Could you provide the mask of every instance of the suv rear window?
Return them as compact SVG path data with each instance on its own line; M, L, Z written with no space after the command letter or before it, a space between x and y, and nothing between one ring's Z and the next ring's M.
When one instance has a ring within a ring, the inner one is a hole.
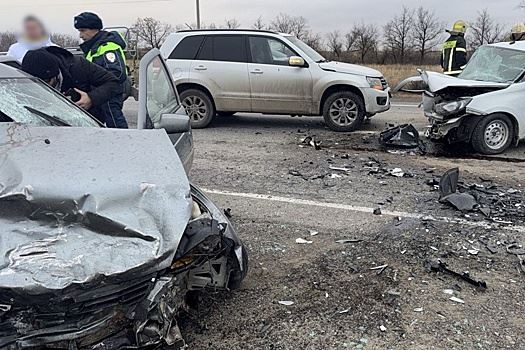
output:
M245 45L245 37L238 35L215 35L207 37L197 57L198 60L205 60L229 62L247 62L247 57Z
M177 46L170 55L168 59L194 60L201 46L205 36L200 35L198 36L190 36L183 39Z

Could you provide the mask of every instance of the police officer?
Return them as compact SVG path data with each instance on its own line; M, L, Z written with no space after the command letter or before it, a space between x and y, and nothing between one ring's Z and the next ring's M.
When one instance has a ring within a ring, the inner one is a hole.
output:
M467 29L467 25L463 20L455 22L452 30L446 30L451 35L444 44L443 46L441 58L441 64L444 74L452 76L456 76L461 73L468 61L467 58L467 44L465 38L465 34Z
M122 111L123 105L123 96L125 85L128 79L127 74L126 61L124 51L126 47L126 42L119 33L103 31L103 23L99 16L90 12L84 12L74 18L74 26L79 31L79 35L83 42L80 46L87 60L96 64L106 69L114 74L119 81L121 89L121 94L111 99L104 108L106 126L112 128L129 128Z
M512 27L511 34L511 40L512 42L521 41L525 41L525 24L523 23L517 23Z
M67 50L56 46L48 47L30 51L26 53L22 62L22 70L30 74L43 80L56 89L68 96L80 107L84 109L99 120L103 122L105 116L103 108L111 99L121 94L118 79L112 74L106 70L88 61L84 58L80 56L75 56Z

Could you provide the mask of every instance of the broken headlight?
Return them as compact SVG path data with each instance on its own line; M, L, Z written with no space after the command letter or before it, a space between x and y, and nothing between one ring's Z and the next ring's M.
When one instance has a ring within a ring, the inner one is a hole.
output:
M435 106L435 110L439 115L448 116L450 115L457 114L465 110L467 106L472 100L471 98L464 98L466 99L462 99L450 102L446 102L438 104Z

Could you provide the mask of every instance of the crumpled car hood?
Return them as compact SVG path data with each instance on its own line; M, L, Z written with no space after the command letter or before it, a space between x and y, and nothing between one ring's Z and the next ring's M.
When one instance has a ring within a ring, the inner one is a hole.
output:
M0 287L37 294L65 288L72 285L132 272L141 275L169 267L191 215L190 186L182 165L165 131L149 130L123 130L80 128L34 127L3 123L0 127Z
M319 63L320 68L324 70L333 71L341 73L358 75L372 77L382 77L382 73L374 69L368 67L357 65L339 62L333 61L327 62Z
M455 77L450 76L436 72L428 71L423 71L421 74L422 80L428 85L429 91L434 93L442 90L446 88L456 87L477 88L499 88L503 89L509 86L509 84L492 82L469 80L462 79Z

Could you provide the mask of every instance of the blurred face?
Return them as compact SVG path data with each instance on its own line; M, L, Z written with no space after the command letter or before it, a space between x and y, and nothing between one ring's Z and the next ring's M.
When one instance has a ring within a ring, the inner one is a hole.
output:
M85 41L89 41L91 39L97 34L98 34L99 30L95 29L88 29L82 28L78 30L79 32L79 36L85 43Z
M31 41L38 41L43 39L46 35L45 30L42 25L37 21L33 20L29 20L24 22L23 28L24 32L24 36Z

